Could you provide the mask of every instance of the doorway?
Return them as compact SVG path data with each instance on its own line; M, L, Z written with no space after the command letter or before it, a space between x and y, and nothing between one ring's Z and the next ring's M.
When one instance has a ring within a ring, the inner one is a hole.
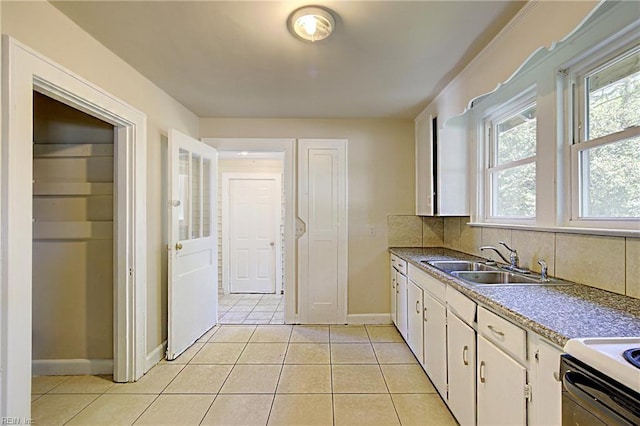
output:
M237 300L223 301L225 296L221 285L220 287L223 298L222 304L219 308L230 305L240 305L239 301L244 297L245 306L275 304L274 300L269 301L268 299L278 299L276 311L284 312L284 322L290 325L298 322L298 313L297 309L298 297L296 285L296 238L295 201L295 139L289 138L202 138L203 142L217 149L219 159L230 153L234 158L238 158L238 152L279 154L282 159L282 207L283 211L282 220L283 224L282 231L283 244L282 265L284 294L262 295L264 294L233 295ZM219 273L222 274L222 267Z
M114 126L44 95L33 91L33 252L32 273L33 293L32 326L32 375L78 375L113 374L114 296L114 227L116 218L114 212L114 156Z
M146 353L145 323L147 251L145 226L140 226L146 217L146 115L8 36L3 36L3 66L4 108L3 137L0 156L2 160L0 198L2 205L0 244L2 248L0 287L0 333L3 337L3 343L0 347L0 369L3 375L0 385L0 408L16 417L29 418L32 368L32 312L33 308L32 283L33 241L33 91L38 92L97 118L114 126L114 176L118 186L114 214L117 218L113 236L115 243L113 258L114 285L113 376L115 381L124 382L137 380L144 374Z
M221 224L219 236L220 260L221 265L218 284L219 292L219 322L225 324L284 324L284 266L283 262L285 210L282 181L283 167L283 152L228 151L219 153L220 211Z

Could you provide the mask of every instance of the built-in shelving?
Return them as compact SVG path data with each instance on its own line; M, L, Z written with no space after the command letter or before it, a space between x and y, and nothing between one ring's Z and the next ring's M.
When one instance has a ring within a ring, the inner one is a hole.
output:
M70 144L34 143L33 222L33 241L92 240L107 240L113 238L113 160L114 148L113 144L96 144L90 143Z

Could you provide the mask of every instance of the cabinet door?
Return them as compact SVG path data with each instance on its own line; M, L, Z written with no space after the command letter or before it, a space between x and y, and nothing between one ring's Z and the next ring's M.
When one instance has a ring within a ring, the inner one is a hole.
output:
M424 367L432 382L440 394L446 399L447 372L446 345L446 311L445 307L428 293L424 291L423 296L424 346Z
M447 345L448 391L448 406L461 426L474 425L476 418L475 404L476 398L476 382L475 378L476 370L476 335L474 330L450 312L447 312Z
M433 216L435 214L434 207L434 193L435 195L433 168L432 121L434 117L428 115L418 117L415 121L416 175L416 214L419 215Z
M537 385L534 401L536 408L536 419L535 424L542 425L560 425L562 421L561 404L562 406L562 386L559 380L560 359L561 351L543 340L538 340L537 365Z
M477 424L495 426L500 425L513 426L526 424L526 401L525 397L526 375L526 369L487 340L482 336L478 334L477 401Z
M408 335L407 342L417 359L421 362L423 361L423 322L422 318L423 308L423 290L410 280L409 279L408 290Z
M396 276L397 272L393 266L391 268L390 285L391 283L390 296L390 308L391 318L393 323L397 328L396 307Z
M397 318L397 327L399 331L405 340L407 340L407 277L397 272L396 277L396 290L397 304L396 302L397 310L396 314Z

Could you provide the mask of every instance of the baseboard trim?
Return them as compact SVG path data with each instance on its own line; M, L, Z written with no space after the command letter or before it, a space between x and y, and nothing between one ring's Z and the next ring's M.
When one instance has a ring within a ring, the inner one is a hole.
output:
M347 323L360 325L367 324L379 325L386 324L392 324L391 317L389 313L385 313L383 314L349 314L347 317Z
M42 359L32 361L32 374L37 376L58 375L88 375L113 374L113 359Z
M167 341L165 340L148 354L145 361L145 373L158 363L164 358L166 350L167 345Z

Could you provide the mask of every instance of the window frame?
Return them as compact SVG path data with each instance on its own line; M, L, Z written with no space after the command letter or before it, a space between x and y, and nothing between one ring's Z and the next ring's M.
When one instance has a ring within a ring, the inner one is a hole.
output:
M565 77L566 93L567 98L565 115L569 122L567 127L568 133L566 141L568 145L568 154L564 163L568 174L568 184L569 198L567 204L569 211L565 213L565 226L585 228L632 230L640 229L640 217L596 217L582 216L583 184L583 164L581 160L582 153L587 152L592 149L640 136L640 125L633 126L625 129L592 139L586 140L588 129L587 86L586 81L588 77L609 64L640 51L640 42L637 37L618 37L606 41L600 45L583 52L569 64L559 69L559 73Z
M537 196L538 188L538 180L537 176L538 168L538 128L537 124L538 108L538 103L536 86L534 85L517 94L495 108L488 110L482 119L483 133L483 144L484 160L482 165L483 171L484 204L482 210L485 223L517 224L522 225L535 225L538 214ZM536 184L536 199L533 216L502 216L495 213L497 201L495 194L495 182L499 172L516 168L533 163L536 174L535 178ZM536 106L536 139L534 155L498 165L497 160L497 127L503 121L517 114L528 109L532 106Z

